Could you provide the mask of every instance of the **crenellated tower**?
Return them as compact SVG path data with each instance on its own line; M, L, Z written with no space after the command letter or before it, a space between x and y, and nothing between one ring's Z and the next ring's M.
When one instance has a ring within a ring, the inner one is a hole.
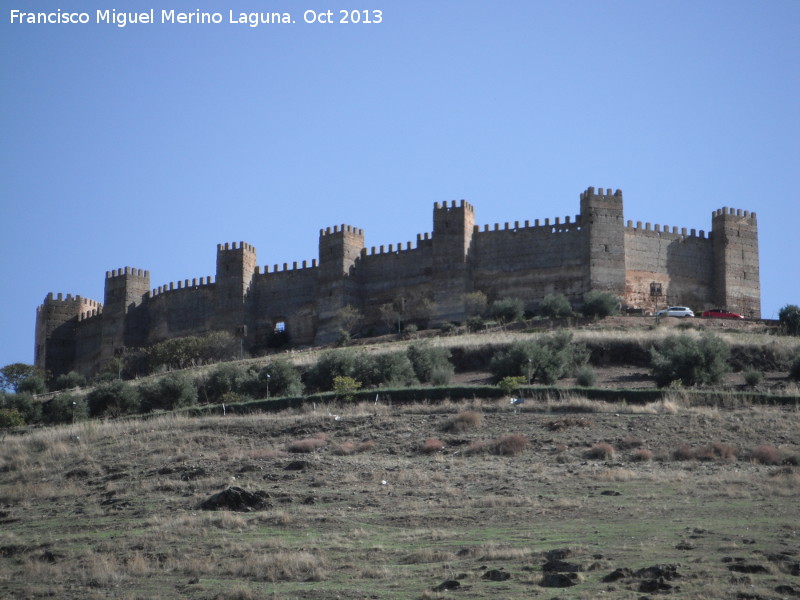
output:
M95 315L102 311L103 305L99 302L78 296L49 293L42 304L36 310L36 321L34 364L38 367L55 375L66 373L74 369L76 354L76 330L78 322L85 315Z
M739 312L749 318L761 318L758 236L756 213L725 207L712 213L712 233L714 274L713 295L716 303L720 307Z
M216 306L216 314L214 320L214 327L235 334L238 328L244 325L248 325L248 315L245 309L248 295L252 285L257 263L256 247L242 241L217 245L215 302Z
M361 302L358 296L355 282L354 271L364 245L364 230L352 226L344 224L321 230L319 236L319 259L317 316L318 322L316 343L328 343L336 340L339 334L339 325L337 319L337 312L349 304L360 309Z
M589 187L580 197L580 221L584 237L584 261L585 267L584 292L595 290L610 293L622 299L625 295L626 270L625 263L625 245L622 190L617 189L613 194L611 188L605 191L600 187L596 192L594 187Z
M470 259L472 242L475 225L475 214L474 207L462 199L457 205L456 201L435 203L433 211L433 225L432 248L433 255L432 278L433 300L436 306L437 322L460 321L465 319L464 294L470 291Z
M134 347L144 344L147 325L143 311L136 311L150 292L150 271L129 267L106 271L100 355L100 362L107 363L127 347Z

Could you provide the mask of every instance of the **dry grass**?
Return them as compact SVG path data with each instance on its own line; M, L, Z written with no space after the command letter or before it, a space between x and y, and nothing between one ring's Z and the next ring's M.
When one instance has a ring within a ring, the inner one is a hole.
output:
M496 440L493 444L492 451L497 454L504 456L512 456L520 454L526 450L529 445L529 441L526 436L519 434L507 434Z
M633 452L631 456L631 460L638 462L650 462L653 458L653 453L648 449L644 448L640 448Z
M423 453L430 454L443 451L445 447L445 443L440 440L435 438L429 438L424 441L420 449Z

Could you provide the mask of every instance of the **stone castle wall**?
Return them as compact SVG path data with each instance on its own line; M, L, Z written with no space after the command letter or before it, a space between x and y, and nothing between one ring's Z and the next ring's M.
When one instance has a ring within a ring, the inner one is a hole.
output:
M532 311L547 294L564 294L576 305L590 289L613 292L626 307L649 312L668 305L684 304L698 311L719 306L760 318L760 298L756 214L725 208L712 213L712 232L623 221L622 192L590 188L580 196L580 214L570 217L477 226L474 207L465 201L434 205L432 233L418 234L416 241L365 248L363 230L345 224L319 231L319 259L290 264L258 267L256 248L243 242L217 245L217 275L183 280L150 289L150 272L128 267L106 273L105 303L69 296L49 294L37 311L35 364L56 375L73 370L92 375L127 348L147 346L168 339L223 330L242 335L248 351L264 351L277 329L287 334L294 345L324 344L335 340L340 331L339 311L349 304L364 314L361 330L376 333L392 329L380 307L392 304L402 321L430 324L465 320L464 294L480 290L491 301L509 297L521 298Z

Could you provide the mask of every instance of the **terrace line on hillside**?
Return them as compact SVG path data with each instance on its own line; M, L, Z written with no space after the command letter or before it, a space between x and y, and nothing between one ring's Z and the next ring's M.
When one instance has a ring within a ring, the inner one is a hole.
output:
M242 335L244 348L255 352L265 347L276 330L285 331L294 345L330 343L339 336L338 312L349 304L364 313L365 327L377 332L387 329L378 308L391 302L400 308L407 323L416 319L434 324L466 320L464 294L482 290L491 301L506 297L520 297L531 310L549 293L562 293L575 303L589 290L611 292L628 308L650 312L670 304L688 305L698 311L720 306L752 318L761 317L756 213L725 208L713 212L711 233L623 220L623 192L590 188L580 195L580 214L574 217L476 226L474 207L465 201L434 204L432 233L419 234L415 243L365 248L363 230L347 225L319 230L319 260L262 268L257 265L255 247L244 242L217 245L216 277L192 278L151 289L149 271L127 267L106 273L104 303L76 296L49 294L37 309L35 363L55 375L74 370L90 376L127 348L147 346L171 338L222 330Z

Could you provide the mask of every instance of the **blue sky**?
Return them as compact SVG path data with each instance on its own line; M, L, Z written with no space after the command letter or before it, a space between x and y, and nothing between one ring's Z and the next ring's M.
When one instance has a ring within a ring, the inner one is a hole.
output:
M795 178L800 162L800 3L795 0L749 1L369 0L352 3L152 0L132 2L10 0L0 13L0 214L3 275L0 299L0 364L33 361L35 310L49 291L77 294L102 301L105 271L125 266L150 269L152 286L214 274L216 243L244 240L257 247L259 265L316 259L319 228L345 223L365 229L367 246L410 241L431 228L433 202L464 198L474 204L479 224L577 214L579 193L589 186L623 189L626 219L710 230L712 210L727 206L756 211L759 221L763 316L773 318L785 303L800 304L800 221ZM122 27L93 23L97 8L121 11L164 10L220 12L224 22L217 25L144 24ZM304 12L346 9L382 11L381 24L305 24ZM93 22L83 25L10 23L10 10L88 12ZM250 26L226 23L231 9L235 12L290 11L295 24Z

